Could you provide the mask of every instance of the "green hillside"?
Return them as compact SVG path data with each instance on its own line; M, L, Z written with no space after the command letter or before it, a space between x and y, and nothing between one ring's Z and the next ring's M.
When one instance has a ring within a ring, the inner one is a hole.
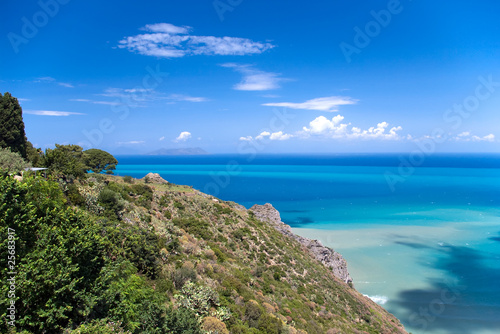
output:
M292 237L284 235L269 223L258 219L254 213L235 203L222 201L185 186L106 175L88 174L72 182L47 181L40 177L25 176L23 182L4 175L0 180L0 215L2 236L8 236L9 228L15 230L16 252L15 328L18 332L33 333L310 333L406 333L396 318L335 276L332 271L313 257L309 250ZM8 255L7 238L3 237L1 246L2 282L8 277L7 260ZM8 319L9 298L2 298L0 309L2 319ZM0 328L2 332L15 330L4 320ZM1 294L7 297L9 287L3 284Z

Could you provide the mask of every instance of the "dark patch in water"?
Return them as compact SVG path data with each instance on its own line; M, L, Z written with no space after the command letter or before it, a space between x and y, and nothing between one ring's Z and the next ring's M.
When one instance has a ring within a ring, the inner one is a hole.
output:
M391 301L387 304L388 309L398 310L400 320L407 325L424 332L442 330L451 334L472 334L484 330L488 330L500 332L500 320L498 316L500 312L500 290L498 286L500 279L500 271L491 268L484 265L484 260L496 259L499 254L486 254L468 247L446 246L435 248L441 256L433 263L428 265L444 271L453 278L448 281L430 280L431 288L427 289L411 289L400 292L397 300ZM415 248L413 244L407 246Z
M281 210L281 212L292 213L302 213L309 212L309 210Z
M293 227L296 228L306 227L308 224L315 223L313 222L315 221L308 217L297 217L296 219L292 220L287 220L283 222Z
M490 240L500 242L500 237L489 237L491 238L487 238Z
M406 242L400 241L396 241L393 243L397 244L410 247L416 249L423 249L432 248L426 245L413 242Z

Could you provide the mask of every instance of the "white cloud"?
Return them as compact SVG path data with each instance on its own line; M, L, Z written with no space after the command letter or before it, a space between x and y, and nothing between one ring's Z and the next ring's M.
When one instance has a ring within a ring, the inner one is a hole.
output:
M191 133L186 131L182 131L179 136L175 139L175 142L181 142L186 141L192 137Z
M294 136L290 134L286 134L281 131L273 133L272 133L269 138L271 140L278 140L280 141L287 140L293 137Z
M338 107L341 105L350 105L354 104L358 101L350 98L351 97L335 96L325 97L312 99L301 103L284 102L278 103L269 103L263 104L264 106L285 107L295 109L315 110L329 112L333 112L338 111Z
M236 55L259 54L273 47L270 43L255 42L249 39L232 37L198 36L189 34L191 27L180 27L167 23L159 23L146 26L140 29L148 33L126 37L119 42L118 47L127 49L132 52L136 52L140 54L144 55L168 58L182 57L188 55Z
M163 141L165 138L165 136L163 136L159 138L159 141Z
M266 72L253 68L249 65L240 65L232 63L221 64L222 67L232 68L243 75L242 81L233 87L235 90L254 91L262 91L275 89L280 88L279 82L284 80L283 78L279 78L279 74L270 72Z
M149 24L145 26L145 27L140 30L142 30L161 33L180 34L187 34L192 28L187 26L181 27L176 26L168 23L161 23L157 24Z
M58 85L68 88L74 88L74 85L73 85L69 83L59 82Z
M36 78L35 83L54 83L67 88L74 88L74 85L70 83L62 82L58 82L55 78L47 76L48 77L44 77Z
M389 123L385 122L381 122L374 126L364 130L358 127L352 126L351 123L344 123L344 116L337 114L334 118L329 119L324 116L320 116L311 121L308 126L304 126L301 130L289 134L282 131L275 132L263 131L255 137L249 136L239 138L240 141L264 140L264 139L284 141L292 138L296 138L304 140L311 138L354 140L398 140L411 139L411 136L402 136L398 133L403 130L401 126L389 127Z
M17 98L19 102L31 101L31 99L23 98Z
M208 101L208 99L203 97L194 97L186 95L178 94L172 94L167 98L169 99L181 102L204 102Z
M112 101L108 101L85 99L70 99L70 101L79 102L83 102L101 105L109 105L111 106L126 105L131 108L144 107L148 106L146 102L155 101L159 100L166 99L166 97L152 89L148 89L138 87L129 89L117 88L108 88L102 93L97 95L115 99Z
M33 82L40 83L45 83L52 82L56 81L56 79L52 77L50 77L46 76L48 77L44 77L36 78L37 79Z
M29 114L41 116L63 116L80 115L84 115L86 114L73 112L62 111L58 111L38 110L25 110L24 113Z
M323 116L318 117L309 123L310 128L303 127L304 132L309 132L313 134L322 134L330 132L341 133L345 132L347 124L339 124L344 118L343 116L337 115L330 120Z
M465 131L452 138L452 140L470 142L470 141L475 142L485 141L489 142L493 142L495 141L495 137L493 134L489 134L482 137L476 135L472 135L470 131Z
M356 130L349 134L347 134L347 137L365 139L374 139L395 140L399 140L404 138L397 133L402 130L402 127L400 126L390 128L388 132L385 131L389 128L389 123L385 122L380 122L382 123L378 123L376 127L371 127L367 130L363 130L356 128Z
M347 139L351 140L356 139L361 139L366 140L371 139L394 140L400 140L405 139L397 133L403 129L399 126L389 128L389 123L385 122L378 123L377 126L371 127L365 130L355 126L352 126L351 123L343 123L344 117L339 114L331 119L321 116L316 118L309 123L309 127L303 127L303 131L297 133L297 136L303 138L309 138L312 136L336 139Z
M271 134L271 133L267 131L264 131L260 133L255 139L257 140L261 140L265 138L270 136Z
M245 141L262 140L267 139L272 140L276 140L280 141L287 140L293 137L295 137L294 136L290 134L286 134L281 131L272 133L268 131L264 131L259 134L259 135L255 137L255 140L252 136L240 137L239 140L241 141Z
M482 139L487 141L492 142L495 140L495 136L492 134L488 134L490 135L487 135L483 137L482 138Z

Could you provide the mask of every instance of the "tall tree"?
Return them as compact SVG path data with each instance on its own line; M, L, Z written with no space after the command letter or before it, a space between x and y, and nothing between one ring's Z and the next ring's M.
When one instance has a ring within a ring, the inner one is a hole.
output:
M64 178L71 177L79 177L83 176L87 168L83 160L83 148L77 145L62 145L56 144L56 149L46 149L44 161L45 167L49 168L54 173Z
M116 169L116 165L118 162L114 156L107 152L99 149L90 149L83 152L84 161L87 166L88 170L90 170L94 173L100 173L104 170L106 173L110 174L114 173L111 171Z
M25 128L22 115L22 109L18 102L17 98L13 97L10 93L6 92L3 96L0 92L0 147L6 148L10 148L11 151L19 153L23 158L27 158L27 139L25 133Z

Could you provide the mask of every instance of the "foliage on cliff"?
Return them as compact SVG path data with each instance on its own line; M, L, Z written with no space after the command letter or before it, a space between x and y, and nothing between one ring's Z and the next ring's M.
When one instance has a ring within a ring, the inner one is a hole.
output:
M252 213L235 203L221 201L188 187L171 184L148 183L130 178L89 174L70 184L59 184L39 178L28 177L20 183L7 176L0 177L0 233L5 236L9 227L16 230L16 291L16 329L34 333L307 333L405 333L397 319L338 279L295 240L280 233L269 224L255 218ZM7 277L7 244L4 237L0 246L2 283ZM8 298L0 298L0 315L4 320ZM9 327L5 321L0 324L0 331L5 332ZM6 297L8 287L2 284L0 293Z

